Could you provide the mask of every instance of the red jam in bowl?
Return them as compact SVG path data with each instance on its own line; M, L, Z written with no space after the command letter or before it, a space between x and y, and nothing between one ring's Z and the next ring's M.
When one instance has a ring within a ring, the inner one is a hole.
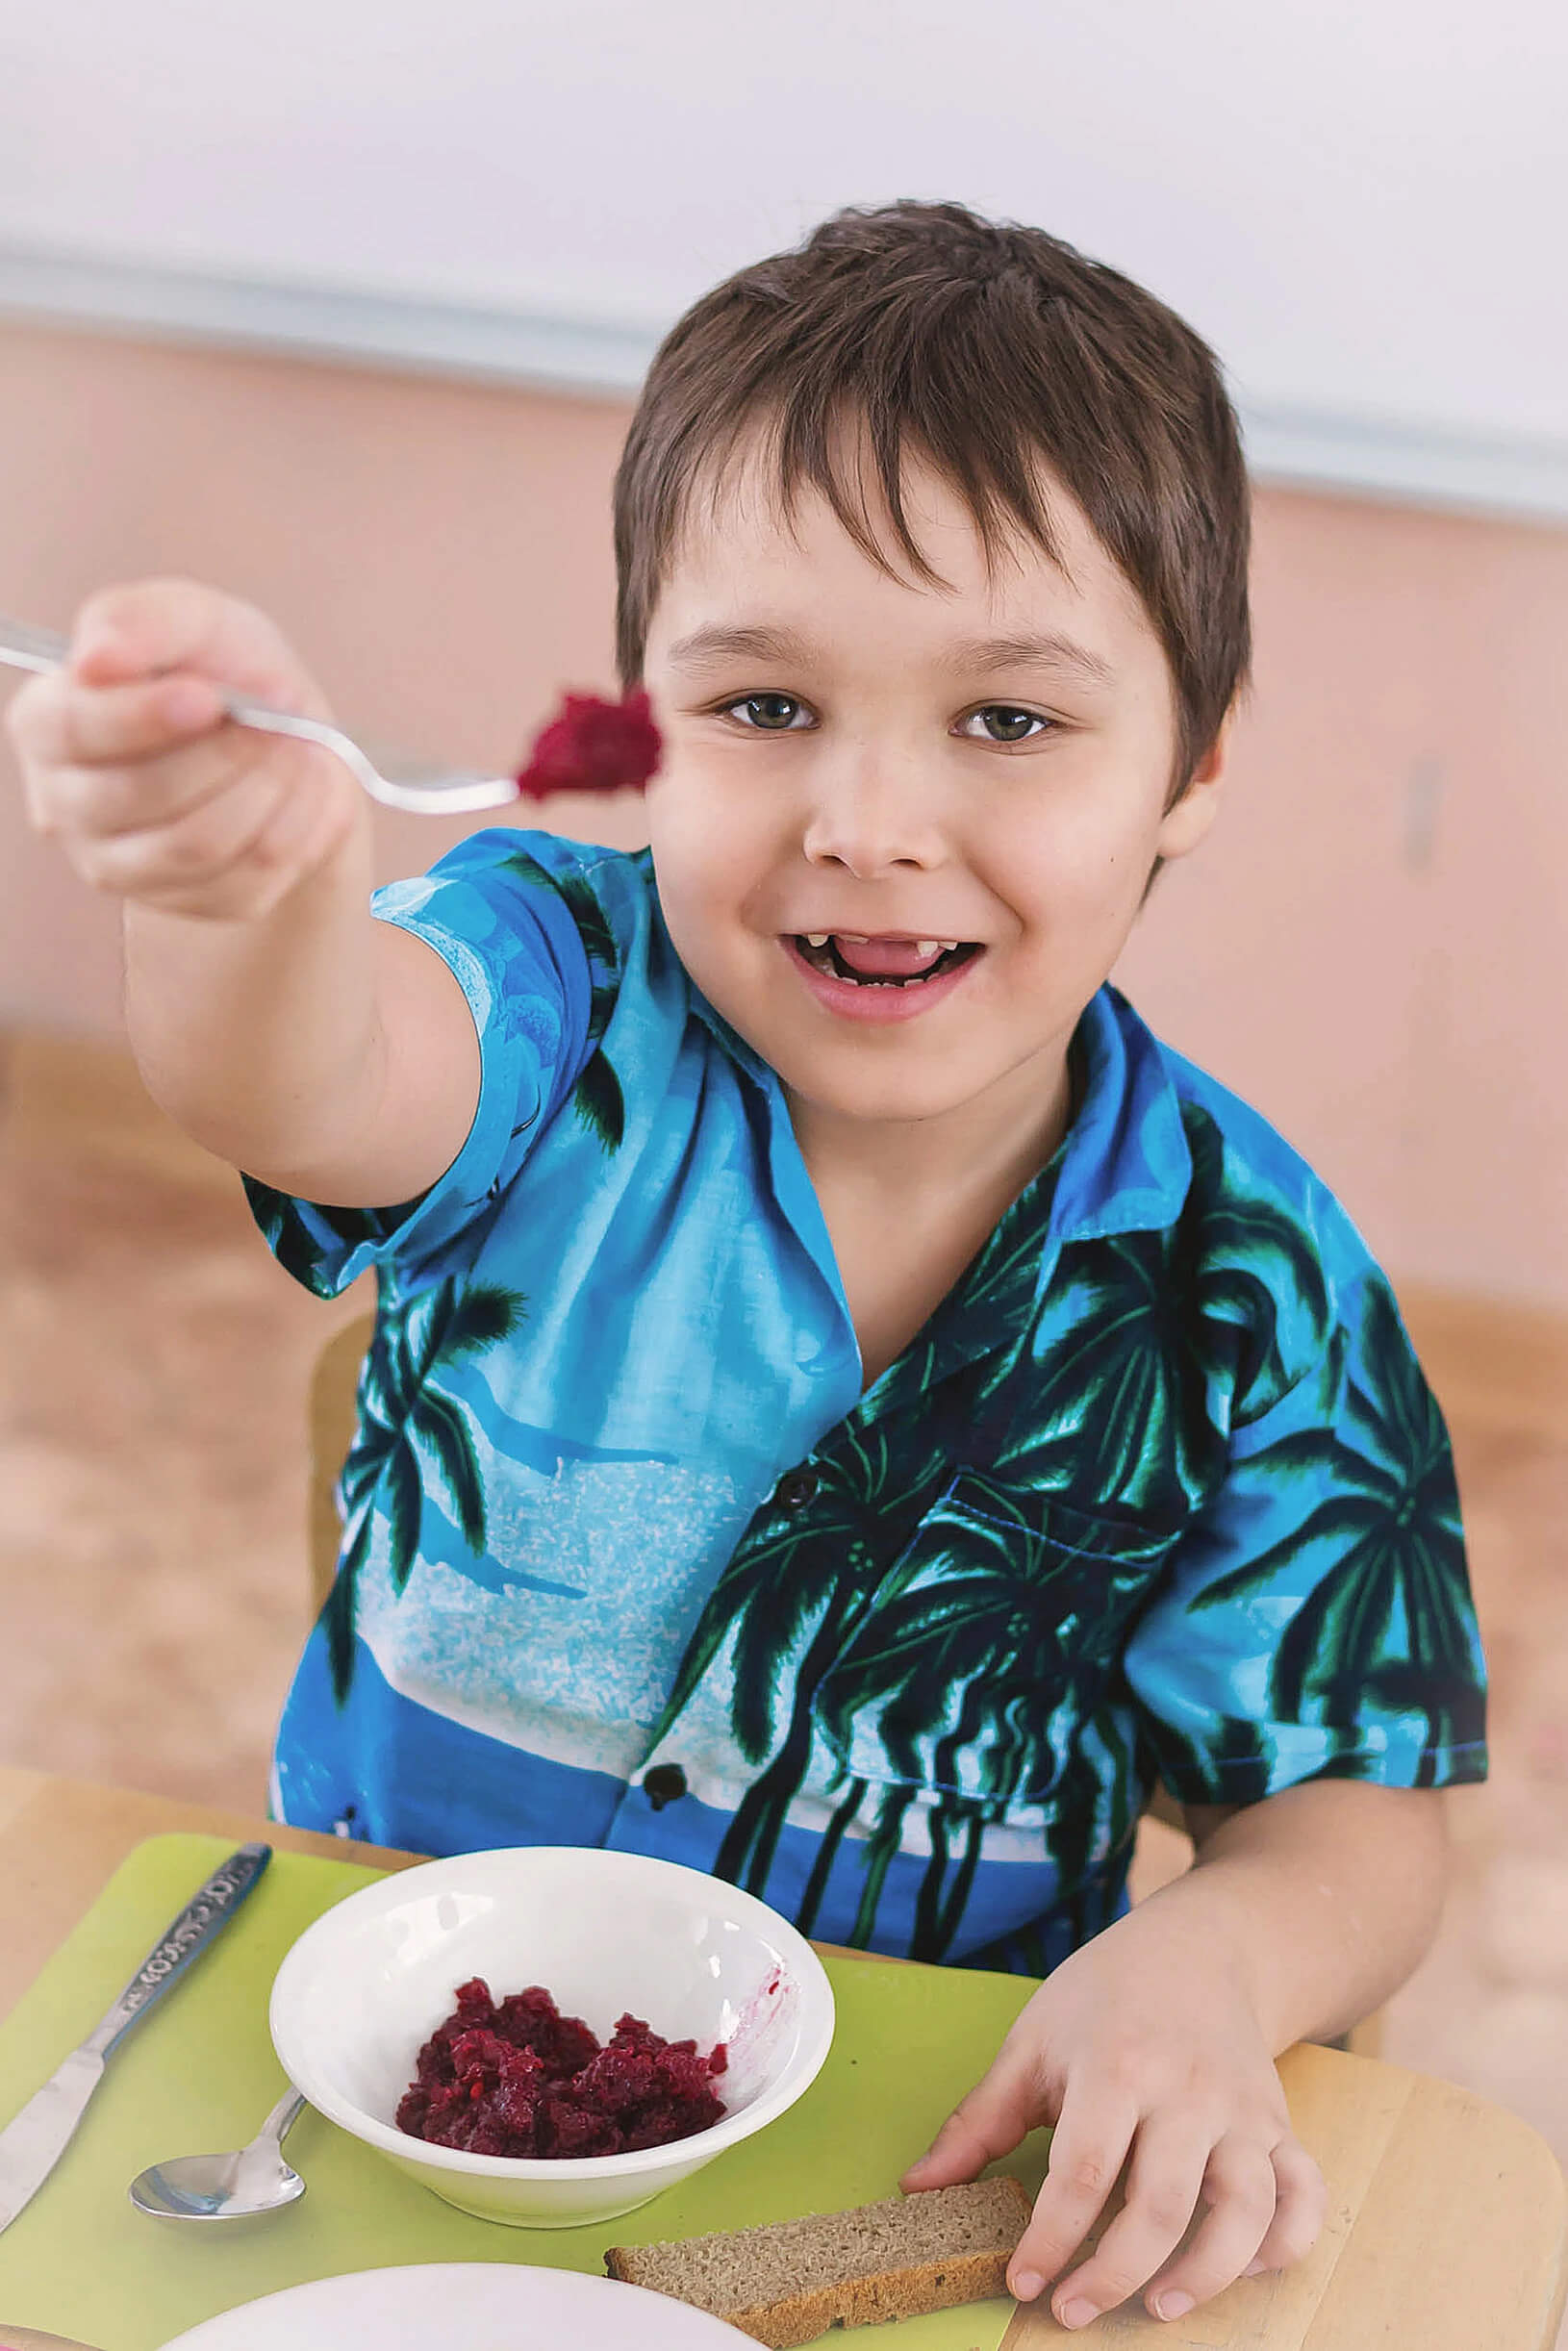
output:
M581 2019L562 2015L548 1990L537 1984L494 2004L485 1980L476 1977L457 1988L457 2007L419 2051L416 2077L398 2105L395 2120L400 2130L433 2144L496 2157L563 2159L602 2156L664 2145L702 2131L721 2119L725 2110L710 2085L727 2066L722 2044L700 2057L694 2039L669 2042L637 2017L623 2013L604 2045Z

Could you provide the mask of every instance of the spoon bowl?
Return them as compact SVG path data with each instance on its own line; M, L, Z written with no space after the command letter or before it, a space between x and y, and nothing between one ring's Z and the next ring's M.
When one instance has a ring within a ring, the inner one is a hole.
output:
M238 2222L277 2211L306 2193L306 2184L282 2156L282 2141L307 2101L292 2089L275 2106L252 2142L239 2151L175 2158L146 2168L129 2185L129 2197L139 2210L155 2217L184 2222Z

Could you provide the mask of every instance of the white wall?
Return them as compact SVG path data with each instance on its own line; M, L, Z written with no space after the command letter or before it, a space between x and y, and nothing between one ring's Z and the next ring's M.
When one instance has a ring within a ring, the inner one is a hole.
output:
M1207 334L1231 370L1259 471L1568 512L1568 307L1560 298L1560 238L1568 208L1568 9L1552 0L396 0L0 1L0 307L62 316L130 301L131 319L291 341L582 381L634 382L653 337L705 286L846 202L944 195L1043 224L1144 279ZM202 280L181 316L168 270ZM590 330L562 359L563 321Z

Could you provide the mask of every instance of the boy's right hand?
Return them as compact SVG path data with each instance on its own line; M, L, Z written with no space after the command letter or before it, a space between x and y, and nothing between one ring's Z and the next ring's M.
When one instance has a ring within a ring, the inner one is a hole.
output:
M111 589L89 599L77 617L68 667L30 681L13 699L6 723L21 766L32 824L59 838L76 870L95 888L169 912L208 921L253 921L270 914L296 885L328 862L369 815L360 788L339 760L318 746L240 726L223 716L224 695L237 694L311 717L329 717L324 698L270 620L250 605L191 580L160 579Z

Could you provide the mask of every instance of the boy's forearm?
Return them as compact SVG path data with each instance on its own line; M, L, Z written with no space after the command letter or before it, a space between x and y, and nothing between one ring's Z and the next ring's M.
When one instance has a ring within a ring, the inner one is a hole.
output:
M204 1147L236 1165L260 1171L329 1161L342 1134L351 1132L376 1076L376 967L368 839L362 830L265 918L241 921L199 920L130 901L125 908L126 1019L143 1079L159 1103Z
M1349 1781L1307 1782L1234 1812L1202 1839L1192 1869L1150 1898L1139 1910L1193 1929L1200 1943L1211 1937L1227 1947L1277 2053L1303 2038L1329 2039L1346 2031L1404 1983L1429 1947L1439 1922L1446 1881L1446 1827L1441 1791L1396 1789Z

